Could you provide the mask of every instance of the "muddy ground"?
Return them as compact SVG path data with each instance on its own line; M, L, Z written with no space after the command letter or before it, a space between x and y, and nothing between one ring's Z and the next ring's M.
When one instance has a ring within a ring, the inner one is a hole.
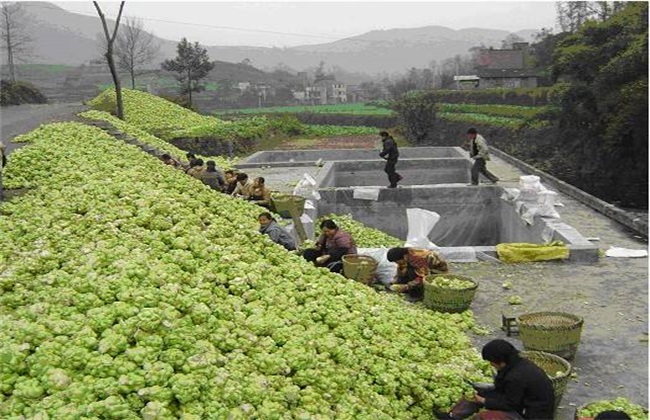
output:
M528 312L557 311L572 313L584 318L582 337L573 363L575 376L569 383L558 413L558 420L572 420L576 407L596 400L621 396L647 407L648 395L648 258L615 258L602 256L597 263L552 262L517 264L472 263L453 263L454 272L478 279L480 286L472 307L478 323L492 330L488 336L474 336L477 347L494 338L506 338L521 349L521 341L515 336L509 337L500 329L502 312L514 316ZM559 193L558 200L565 207L556 207L564 222L574 227L585 237L597 239L593 241L603 252L612 246L633 249L647 249L647 240L601 214L565 195ZM524 174L499 159L495 159L487 166L504 181L505 186L515 186L519 176ZM513 295L519 295L524 303L520 306L509 305L506 300ZM501 285L508 280L514 285L507 291Z

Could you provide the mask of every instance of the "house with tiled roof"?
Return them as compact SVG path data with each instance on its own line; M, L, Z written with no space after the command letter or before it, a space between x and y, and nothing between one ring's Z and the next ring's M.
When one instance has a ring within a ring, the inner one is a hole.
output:
M478 52L477 61L474 75L455 76L454 79L457 83L459 89L515 88L528 87L538 87L538 74L529 66L530 58L528 47L528 42L514 43L512 49L483 49Z
M529 68L530 57L527 42L520 43L514 43L512 49L484 49L479 51L477 59L476 74L479 80L478 88L492 88L501 87L505 88L538 87L538 77L535 71Z

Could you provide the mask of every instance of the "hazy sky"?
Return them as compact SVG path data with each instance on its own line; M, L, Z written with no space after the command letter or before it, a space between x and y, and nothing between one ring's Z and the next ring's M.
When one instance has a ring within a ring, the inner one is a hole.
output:
M126 1L123 15L141 18L146 29L163 38L174 40L186 37L191 41L197 41L205 45L239 45L284 47L308 44L326 43L373 30L420 27L433 25L459 29L475 27L507 30L512 32L523 29L536 29L555 27L555 2L544 1L526 2L519 1L449 2L395 2L343 1L321 2L304 1L284 2L166 2ZM96 16L96 11L90 1L54 3L70 11ZM98 1L107 17L115 18L120 4L115 1Z

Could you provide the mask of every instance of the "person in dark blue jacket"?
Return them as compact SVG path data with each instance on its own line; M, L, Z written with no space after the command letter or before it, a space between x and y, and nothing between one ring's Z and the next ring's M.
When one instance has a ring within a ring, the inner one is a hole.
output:
M474 419L483 420L518 420L522 419L545 420L552 420L554 416L554 392L551 380L542 369L529 360L520 356L518 351L510 342L500 339L489 341L482 349L482 357L489 362L497 371L494 381L494 388L479 390L471 400L462 400L454 406L448 414L433 410L437 419L463 419L477 413Z
M379 133L382 138L383 149L379 156L387 160L384 171L387 173L390 185L387 187L392 188L396 188L398 183L402 178L402 176L396 172L396 165L399 156L399 152L395 141L386 130Z

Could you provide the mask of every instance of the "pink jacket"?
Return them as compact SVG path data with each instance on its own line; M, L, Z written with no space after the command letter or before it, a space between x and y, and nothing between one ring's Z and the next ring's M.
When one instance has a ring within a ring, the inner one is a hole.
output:
M335 235L331 238L327 238L323 235L320 236L317 243L323 249L325 254L330 254L341 248L348 248L348 254L357 254L357 249L356 244L354 240L350 234L340 229L338 229Z

